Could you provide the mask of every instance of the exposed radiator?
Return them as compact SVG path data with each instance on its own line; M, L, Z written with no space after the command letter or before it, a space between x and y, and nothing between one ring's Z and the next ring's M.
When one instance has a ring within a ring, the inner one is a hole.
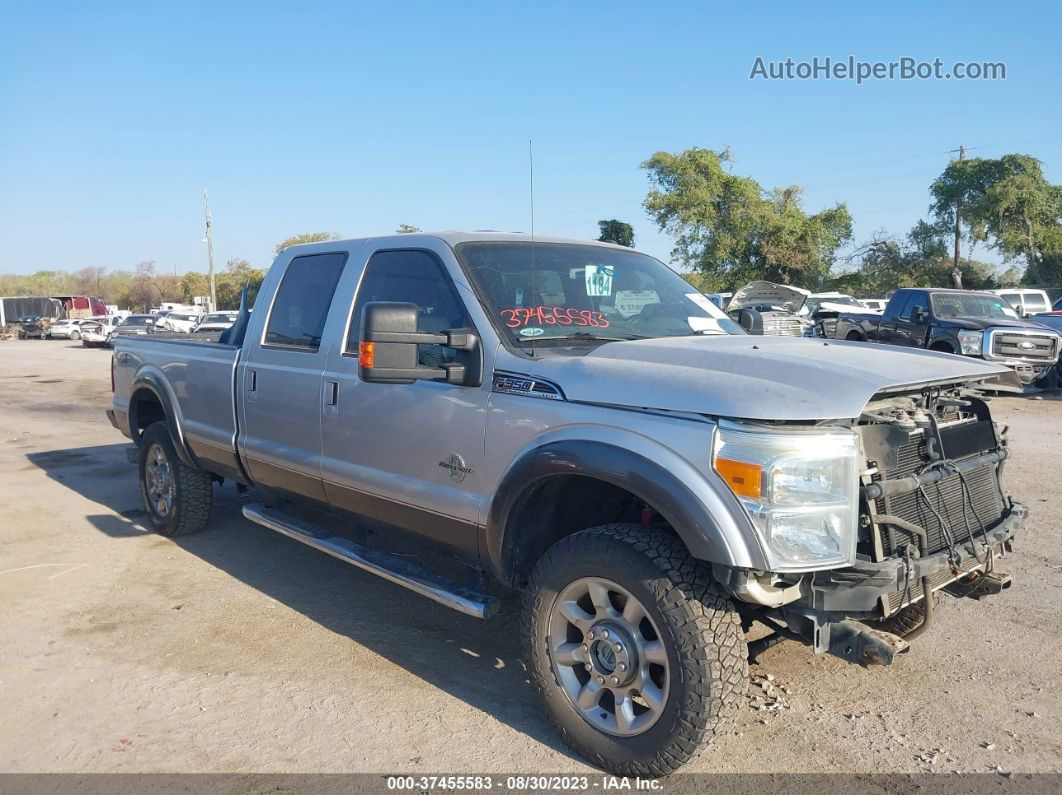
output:
M965 494L959 475L953 474L936 483L923 487L924 495L917 491L902 495L876 499L876 512L898 516L922 527L928 532L928 554L948 548L938 515L947 523L956 544L967 539L970 532L979 533L981 524L990 529L1001 519L1004 507L995 464L987 464L966 474L967 489ZM900 447L897 452L897 466L884 474L889 479L905 477L921 470L929 461L924 440L918 436ZM910 543L917 545L917 541L904 531L890 527L882 527L882 544L885 557L900 552Z

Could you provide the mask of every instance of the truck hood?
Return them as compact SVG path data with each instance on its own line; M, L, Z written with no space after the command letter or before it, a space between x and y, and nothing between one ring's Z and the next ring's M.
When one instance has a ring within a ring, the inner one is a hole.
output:
M1016 375L1007 367L949 354L913 351L872 344L797 338L741 335L664 338L607 343L590 350L543 349L530 374L554 381L572 401L704 414L737 419L786 421L858 418L867 402L877 393L924 385L987 381L1003 391L1021 391Z
M799 309L810 292L801 288L778 284L761 280L757 280L749 283L735 292L725 309L728 313L745 307L762 305L783 306L787 303L793 304L794 311Z
M979 330L994 327L1019 328L1033 330L1039 330L1039 324L1022 320L1010 318L988 318L972 316L950 316L939 319L939 323L955 328L961 328L967 330Z

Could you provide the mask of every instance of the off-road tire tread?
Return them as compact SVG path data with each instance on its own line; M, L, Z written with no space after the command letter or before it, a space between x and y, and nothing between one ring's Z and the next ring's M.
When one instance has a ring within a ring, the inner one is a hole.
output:
M168 526L160 526L152 522L155 531L166 537L176 537L199 532L208 524L213 498L213 479L210 473L185 465L176 454L167 424L160 421L149 426L141 435L141 447L144 452L154 442L159 441L164 447L174 475L176 490L174 505L176 522Z
M707 748L715 738L741 711L748 684L747 647L737 611L726 593L713 578L709 567L691 557L678 537L632 524L618 523L589 528L563 538L546 551L536 565L525 592L523 622L528 655L533 655L533 616L549 607L540 596L539 579L558 562L587 552L588 543L597 555L609 553L593 541L624 545L638 552L663 575L648 582L669 624L679 639L682 652L682 678L689 683L670 745L659 750L651 760L639 763L616 762L576 744L564 725L550 713L548 718L565 741L598 767L620 775L656 778L673 772ZM533 685L542 693L559 686L556 681L548 681L529 658L527 666Z

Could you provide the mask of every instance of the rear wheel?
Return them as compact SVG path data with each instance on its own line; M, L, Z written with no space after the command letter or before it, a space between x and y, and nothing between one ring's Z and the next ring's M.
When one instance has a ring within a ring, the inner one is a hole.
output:
M846 341L862 341L863 339L862 335L857 332L849 332L846 337Z
M75 330L70 332L69 339L75 341L79 340L81 335L78 331Z
M173 537L193 533L203 529L209 518L212 500L212 477L209 473L188 466L181 462L176 452L166 422L152 423L141 435L138 459L139 481L141 496L153 528L162 535Z
M723 724L736 714L747 686L747 650L737 612L705 566L692 558L677 538L636 525L614 524L581 531L557 542L538 561L526 590L523 620L528 639L528 670L550 718L566 743L599 767L621 775L659 777L674 771L705 747Z

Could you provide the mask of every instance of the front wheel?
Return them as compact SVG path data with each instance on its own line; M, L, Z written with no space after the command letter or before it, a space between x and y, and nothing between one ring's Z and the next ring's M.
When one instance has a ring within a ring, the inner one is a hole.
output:
M691 557L677 537L628 524L612 524L581 531L556 542L538 561L526 590L523 620L529 644L527 653L529 674L554 725L566 743L597 766L620 775L657 777L669 774L697 754L738 710L747 687L747 650L738 614L706 566Z
M140 493L151 523L156 531L162 535L171 537L193 533L203 529L209 518L212 500L212 478L209 473L188 466L181 462L174 447L167 424L161 421L152 424L141 435L138 459Z
M69 336L69 339L76 341L80 339L80 333L77 331L72 331Z

